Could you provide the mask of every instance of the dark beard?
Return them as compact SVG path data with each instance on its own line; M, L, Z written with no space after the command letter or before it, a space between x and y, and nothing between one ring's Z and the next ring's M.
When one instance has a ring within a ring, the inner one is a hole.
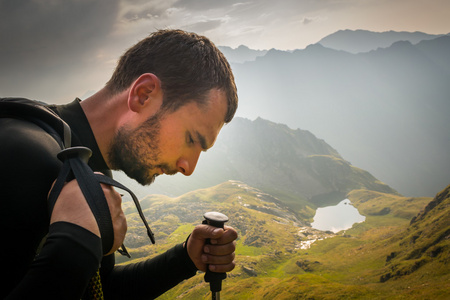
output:
M158 174L151 175L148 171L159 167L165 169L165 165L160 166L152 164L152 162L157 162L160 152L158 147L160 127L160 114L157 114L151 117L135 130L131 130L123 126L116 134L112 141L108 155L111 169L116 170L121 170L125 172L127 176L134 179L142 185L149 185L154 181Z

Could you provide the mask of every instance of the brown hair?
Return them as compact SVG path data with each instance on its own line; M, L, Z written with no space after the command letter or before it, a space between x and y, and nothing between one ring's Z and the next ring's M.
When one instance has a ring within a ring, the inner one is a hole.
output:
M199 105L205 104L207 92L214 88L225 91L228 103L228 107L224 122L229 123L236 112L238 100L234 77L229 64L224 56L208 38L180 30L160 30L151 34L125 52L120 59L111 79L106 84L107 89L114 94L125 90L140 76L145 73L153 73L160 79L164 97L162 110L174 112L183 105L196 100Z

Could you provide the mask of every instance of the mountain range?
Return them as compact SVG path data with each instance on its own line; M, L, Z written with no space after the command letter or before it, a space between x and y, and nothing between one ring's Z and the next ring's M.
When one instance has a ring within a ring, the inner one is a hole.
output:
M260 56L261 52L254 52L250 62L231 63L237 84L240 101L237 115L252 120L260 118L309 131L336 149L343 157L354 165L366 170L401 193L412 196L430 196L447 185L450 177L450 121L447 116L450 110L450 35L437 36L418 33L376 33L365 31L342 31L325 38L319 43L294 51L283 51L272 49ZM346 41L350 43L348 51L358 43L365 45L367 40L373 41L368 52L352 53L325 47L321 44L337 48ZM244 48L235 49L234 55L239 54ZM245 49L247 58L249 51Z
M412 44L416 44L422 41L434 39L438 37L444 36L444 34L429 34L421 32L399 32L395 31L381 32L373 32L365 30L340 30L323 38L318 43L327 48L338 50L342 50L353 54L367 52L381 48L387 48L396 42L401 41L407 41Z

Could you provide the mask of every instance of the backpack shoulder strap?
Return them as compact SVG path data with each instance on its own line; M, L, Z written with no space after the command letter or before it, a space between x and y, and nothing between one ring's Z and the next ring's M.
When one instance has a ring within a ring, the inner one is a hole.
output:
M36 101L23 98L0 98L0 117L10 117L22 119L35 123L55 138L60 145L62 149L69 148L71 145L71 131L69 125L54 112L42 103Z

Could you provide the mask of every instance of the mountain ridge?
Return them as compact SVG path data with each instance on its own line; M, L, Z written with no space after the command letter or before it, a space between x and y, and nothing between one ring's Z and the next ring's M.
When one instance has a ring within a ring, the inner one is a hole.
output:
M417 44L421 41L426 40L433 39L437 37L444 36L444 34L429 34L417 31L416 32L396 31L375 32L366 30L340 30L323 38L318 43L328 48L345 51L353 54L372 51L381 48L387 48L397 41L408 41L413 44Z
M236 48L232 48L227 46L220 46L218 47L221 52L226 56L227 60L231 63L243 63L247 61L252 61L256 59L256 58L260 56L264 56L267 52L267 50L257 50L251 49L245 45L241 45Z
M450 35L450 33L444 34L430 34L418 31L414 32L400 31L393 31L377 32L366 30L339 30L322 38L319 42L308 45L306 48L316 45L319 45L331 49L346 52L353 54L368 52L382 48L387 48L397 41L408 41L414 44L424 41ZM220 50L227 58L230 63L237 63L241 64L247 61L253 61L260 57L264 56L271 52L290 53L304 49L282 50L273 48L265 50L258 50L252 49L245 45L239 45L236 49L228 46L219 46Z

